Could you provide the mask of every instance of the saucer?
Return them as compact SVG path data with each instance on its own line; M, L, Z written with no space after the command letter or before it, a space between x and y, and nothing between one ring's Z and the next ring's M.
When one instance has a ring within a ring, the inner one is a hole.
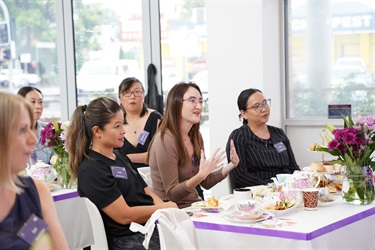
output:
M255 217L249 217L238 211L236 211L226 215L225 218L233 222L249 223L253 223L262 221L270 218L271 216L271 214L267 212L263 211L261 212L259 216Z

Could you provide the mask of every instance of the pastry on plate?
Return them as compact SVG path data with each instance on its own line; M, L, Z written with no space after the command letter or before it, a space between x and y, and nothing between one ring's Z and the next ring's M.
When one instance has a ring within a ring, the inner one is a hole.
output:
M316 162L312 162L310 165L310 171L323 172L325 172L325 168L323 164L323 163Z

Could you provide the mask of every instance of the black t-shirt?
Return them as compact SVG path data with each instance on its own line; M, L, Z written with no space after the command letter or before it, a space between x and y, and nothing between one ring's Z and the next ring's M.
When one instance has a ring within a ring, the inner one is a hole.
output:
M129 206L153 205L153 201L152 197L145 193L144 189L147 185L129 159L125 156L115 152L116 160L113 160L102 155L90 149L88 153L89 158L85 158L80 165L78 171L78 192L80 196L89 198L99 209L102 216L108 238L117 237L133 234L133 232L129 230L129 224L123 225L116 222L103 212L101 209L112 203L122 195ZM125 178L114 177L112 173L112 166L120 167L125 169L126 174Z

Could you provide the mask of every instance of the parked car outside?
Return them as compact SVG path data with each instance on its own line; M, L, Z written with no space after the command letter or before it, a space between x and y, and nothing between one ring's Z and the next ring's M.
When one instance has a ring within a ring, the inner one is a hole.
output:
M78 93L95 92L116 92L120 83L124 78L129 77L134 77L141 78L140 69L136 60L116 60L112 61L102 60L95 60L91 61L88 61L83 64L77 75L77 87Z
M11 71L8 69L3 69L1 70L0 71L0 86L5 87L9 87L11 82L13 87L18 88L29 85L29 81L26 74L24 74L22 70L18 69L12 69Z

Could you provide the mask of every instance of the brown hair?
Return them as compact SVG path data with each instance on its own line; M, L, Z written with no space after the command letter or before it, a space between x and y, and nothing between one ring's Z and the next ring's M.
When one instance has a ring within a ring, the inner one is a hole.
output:
M87 105L78 106L74 112L69 125L66 140L66 147L69 154L69 163L72 173L72 178L76 179L78 172L78 168L84 157L88 157L87 153L91 145L93 136L92 129L94 126L98 126L102 131L105 125L109 123L111 118L115 116L117 112L121 110L120 105L112 99L105 97L100 97L93 100Z
M190 82L186 83L184 82L180 82L173 87L169 92L167 98L165 110L164 117L162 121L156 134L160 133L162 141L164 139L164 135L167 130L170 130L175 137L175 143L177 147L177 152L182 152L179 155L178 164L185 164L189 161L191 161L191 156L189 156L186 148L183 142L181 127L181 113L183 101L183 95L187 92L188 88L192 87L198 90L201 96L202 95L199 86L194 83ZM199 131L200 123L198 123L193 125L188 134L190 138L193 145L195 155L199 160L201 156L201 149L203 149L203 140ZM153 144L154 138L149 145L149 150Z

